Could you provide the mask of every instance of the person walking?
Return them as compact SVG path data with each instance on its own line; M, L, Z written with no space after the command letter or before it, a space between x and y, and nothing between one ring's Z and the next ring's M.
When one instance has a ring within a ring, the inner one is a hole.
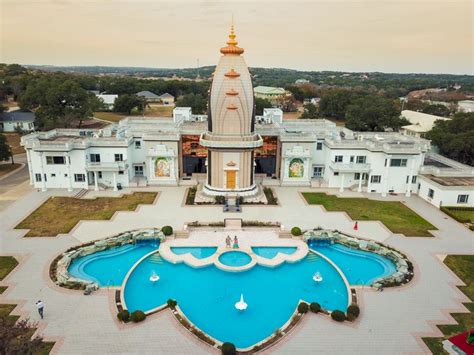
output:
M231 239L229 235L227 235L226 240L226 246L227 248L231 248Z
M36 303L36 304L38 311L39 314L42 320L44 317L44 303L40 300L39 299Z

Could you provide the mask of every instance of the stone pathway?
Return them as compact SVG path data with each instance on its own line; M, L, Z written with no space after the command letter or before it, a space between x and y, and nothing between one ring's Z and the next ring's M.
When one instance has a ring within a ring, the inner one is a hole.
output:
M414 263L416 276L408 286L377 292L366 290L359 292L362 314L357 322L340 324L310 313L295 330L268 352L284 354L333 353L423 353L428 351L417 335L440 335L433 324L453 322L448 313L466 311L462 303L468 300L454 285L461 284L460 280L436 258L441 254L474 254L474 233L417 197L389 197L400 199L440 230L434 232L435 238L408 238L393 234L378 222L360 222L358 231L353 230L353 223L344 212L325 212L322 207L307 205L300 195L300 191L322 191L307 189L274 187L281 206L243 206L242 214L223 213L220 206L183 207L185 187L162 187L160 196L154 205L143 205L133 212L117 212L110 221L81 221L69 234L48 238L22 238L26 231L11 229L50 196L55 194L74 195L63 191L42 193L33 191L13 202L0 213L0 244L1 254L17 256L21 264L1 283L10 287L0 297L0 303L20 303L14 312L38 320L34 302L40 297L45 303L45 320L40 322L42 335L48 339L59 340L53 351L67 354L94 353L170 353L174 354L211 353L215 351L187 333L166 311L151 317L141 324L123 326L116 321L112 290L102 290L90 296L84 296L79 292L58 288L49 279L48 272L51 261L67 248L85 242L106 237L131 229L157 227L171 224L176 231L191 221L214 222L233 217L249 220L281 222L288 231L293 225L303 228L323 227L384 242L405 252ZM111 192L105 191L93 195L109 196Z

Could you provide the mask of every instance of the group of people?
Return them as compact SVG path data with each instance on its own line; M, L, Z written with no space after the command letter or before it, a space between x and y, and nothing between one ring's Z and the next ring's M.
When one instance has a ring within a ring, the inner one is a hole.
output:
M238 239L236 235L234 238L233 243L232 245L232 238L228 235L227 234L226 241L226 246L227 248L231 248L238 249L239 247Z

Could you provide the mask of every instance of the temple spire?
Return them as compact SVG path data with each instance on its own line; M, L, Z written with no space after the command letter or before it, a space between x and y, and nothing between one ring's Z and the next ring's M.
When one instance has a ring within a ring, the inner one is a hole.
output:
M237 46L238 43L235 38L236 38L234 27L233 16L232 17L232 18L229 36L228 37L227 46L222 48L220 50L222 54L230 54L239 55L243 53L244 49Z

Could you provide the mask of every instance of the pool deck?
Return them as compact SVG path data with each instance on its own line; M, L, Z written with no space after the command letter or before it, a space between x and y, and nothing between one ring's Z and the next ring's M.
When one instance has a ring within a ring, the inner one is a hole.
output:
M130 353L153 354L199 354L220 353L215 349L203 344L182 327L167 310L154 315L143 323L124 325L117 321L114 300L114 289L104 289L86 297L80 292L59 288L50 281L48 274L49 264L60 253L72 246L132 229L156 227L171 224L176 231L191 221L214 222L230 217L273 222L280 221L288 231L293 226L304 228L323 227L383 242L402 251L415 263L415 279L406 286L378 292L363 288L358 292L361 315L355 323L336 323L321 315L307 314L295 329L266 352L274 354L353 353L356 348L358 353L370 354L429 353L420 336L441 336L436 324L454 322L449 312L468 312L462 303L469 300L455 286L463 284L442 262L443 256L449 254L474 254L474 233L417 196L392 196L382 199L379 195L344 192L342 196L363 196L375 199L401 201L438 228L433 234L434 238L409 238L392 233L379 222L359 221L359 231L353 231L354 222L343 212L327 212L320 206L308 206L298 193L305 191L326 191L321 189L274 187L280 206L243 206L242 214L223 213L221 207L207 206L200 208L182 206L186 187L160 187L161 194L155 204L142 206L132 212L117 212L110 221L81 221L70 233L50 238L22 238L27 231L12 228L51 195L74 195L63 190L43 193L31 190L0 212L0 254L16 256L20 264L0 283L9 287L0 297L0 303L18 303L13 313L39 322L39 333L48 340L57 341L52 353L72 354L97 353L107 354ZM40 321L34 304L40 298L45 304L45 319ZM116 191L90 192L88 196L117 196ZM340 194L335 190L327 190L333 193Z
M247 270L258 264L269 267L275 267L285 262L298 262L308 254L308 245L299 238L280 238L277 230L268 228L245 228L241 230L232 230L231 232L222 228L217 228L210 230L208 228L201 230L197 229L190 232L188 238L182 238L170 239L160 245L159 251L161 256L168 261L172 263L178 263L183 262L193 267L202 267L214 264L219 268L226 271L236 272ZM179 255L172 252L170 248L177 247L194 247L192 246L211 247L218 247L216 253L206 258L199 259L189 253ZM239 251L247 253L252 259L248 264L241 266L228 266L219 261L219 257L224 253L231 251ZM251 247L259 247L257 246L276 247L297 247L296 252L289 254L279 253L274 257L270 259L255 254ZM225 239L228 235L232 238L238 236L239 248L237 249L226 247Z

